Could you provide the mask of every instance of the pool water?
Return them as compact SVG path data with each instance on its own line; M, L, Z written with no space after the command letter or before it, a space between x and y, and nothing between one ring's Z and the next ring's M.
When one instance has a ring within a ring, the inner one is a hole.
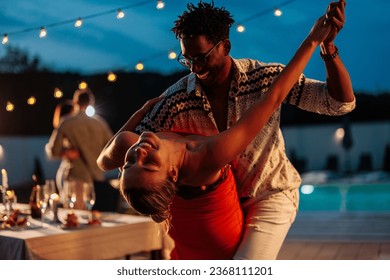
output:
M349 184L315 185L302 185L300 188L300 203L299 210L302 211L390 211L390 183L386 183L382 184Z

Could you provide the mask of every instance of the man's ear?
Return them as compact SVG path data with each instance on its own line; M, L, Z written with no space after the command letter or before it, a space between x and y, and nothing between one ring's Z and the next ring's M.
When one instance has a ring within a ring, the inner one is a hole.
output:
M172 180L172 181L176 183L178 179L178 168L176 166L172 165L170 169L169 174Z
M231 48L231 43L229 39L225 39L224 42L225 56L229 55Z

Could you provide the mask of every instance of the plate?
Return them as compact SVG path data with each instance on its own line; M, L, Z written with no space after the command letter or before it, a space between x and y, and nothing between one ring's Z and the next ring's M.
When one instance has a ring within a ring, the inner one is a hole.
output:
M32 224L28 222L27 224L20 226L15 227L15 226L9 228L9 230L14 231L18 231L31 230L41 228L41 226L39 225Z
M59 227L64 230L78 230L86 228L89 225L85 224L80 224L77 226L72 226L70 227L65 224L61 224Z
M17 226L13 225L9 225L11 224L7 222L7 216L5 215L0 218L0 229L11 229L23 230L24 228L28 228L32 226L28 220L28 217L25 215L19 215L17 218L17 223L22 223ZM16 223L14 222L16 221L12 220L12 224Z

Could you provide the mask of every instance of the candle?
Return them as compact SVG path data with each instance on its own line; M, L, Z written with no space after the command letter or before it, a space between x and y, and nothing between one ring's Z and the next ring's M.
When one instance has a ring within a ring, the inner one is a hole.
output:
M8 182L7 171L4 169L1 170L2 176L2 184L5 189L9 188L8 187Z
M58 209L59 195L56 193L54 193L50 195L50 201L52 206L53 216L53 222L57 223L59 222L58 215Z
M51 200L55 203L57 203L59 200L59 195L56 193L54 193L50 195Z
M7 190L6 193L7 198L11 201L13 201L15 196L15 194L13 190Z

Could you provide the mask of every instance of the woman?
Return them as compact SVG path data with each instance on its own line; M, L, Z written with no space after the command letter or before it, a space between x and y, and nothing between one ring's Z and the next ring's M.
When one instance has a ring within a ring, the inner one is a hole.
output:
M70 100L66 99L59 103L55 108L55 110L53 116L53 129L58 129L59 125L63 119L69 116L73 113L73 104L72 100ZM63 194L64 188L63 184L64 180L67 176L70 167L70 163L67 160L63 159L60 164L57 170L56 175L56 185L58 190L60 194L61 199L63 200L64 196ZM46 152L49 154L48 148L46 148ZM69 142L68 139L63 140ZM70 142L65 144L70 145ZM63 203L66 201L62 201Z
M179 132L145 132L140 135L130 132L155 102L161 101L162 97L147 102L144 107L137 111L105 147L98 159L99 166L104 170L109 170L123 165L120 185L122 194L139 213L150 215L155 222L170 221L170 234L176 243L171 258L182 259L231 259L240 239L243 221L235 188L235 182L228 165L252 140L268 120L272 113L284 99L304 69L315 49L326 37L331 29L330 22L323 15L317 21L309 34L303 42L290 62L276 79L263 99L255 104L230 128L216 135L207 137L199 135L184 135ZM214 204L214 209L203 209Z

